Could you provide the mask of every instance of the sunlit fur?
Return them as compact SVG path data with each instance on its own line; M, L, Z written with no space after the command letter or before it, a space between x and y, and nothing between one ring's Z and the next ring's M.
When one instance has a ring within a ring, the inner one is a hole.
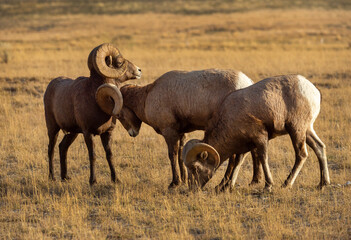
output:
M266 188L270 189L273 184L273 179L270 172L268 164L268 141L273 138L280 135L289 134L296 153L295 165L283 186L292 186L307 157L306 143L313 149L317 156L319 161L321 174L320 183L320 188L330 183L325 146L318 137L313 129L313 124L319 112L320 106L320 93L314 85L302 76L298 75L284 75L265 79L239 91L233 92L226 97L206 131L203 142L208 144L218 151L221 163L233 154L243 154L255 148L257 149L257 153L265 174L266 184ZM233 173L239 170L244 158L238 158L233 162L229 163L228 167L237 166L232 170L231 185L233 187L236 179L237 173L233 179ZM193 164L202 163L202 159L194 161L188 161ZM202 183L209 179L207 176L206 179L200 181ZM197 168L198 171L205 168L204 168ZM197 174L201 176L206 174ZM190 165L189 169L193 169Z
M253 81L241 72L232 70L207 69L207 70L192 71L188 72L184 71L171 71L164 74L152 83L145 86L128 85L121 87L124 103L119 119L130 135L136 136L141 125L141 121L153 127L155 131L163 136L168 146L168 153L172 168L172 174L173 178L170 187L174 187L179 185L187 180L186 172L186 168L180 156L182 149L184 138L184 134L196 130L204 130L207 126L215 111L219 108L222 101L228 93L252 85ZM259 167L256 166L253 180L256 181L259 177Z
M110 167L112 181L118 181L112 161L112 153L110 149L110 143L111 133L115 125L115 118L103 111L98 105L95 99L95 94L99 86L106 83L110 83L116 85L121 81L138 78L141 73L140 69L130 62L125 59L127 66L126 71L116 79L106 78L98 74L95 69L91 69L90 73L90 77L80 77L74 80L69 78L59 77L52 80L47 87L44 96L45 119L49 138L48 152L49 162L49 178L54 180L54 167L53 160L54 148L59 130L61 129L65 132L65 136L59 145L60 149L61 179L64 180L68 179L67 172L67 151L69 147L77 137L78 133L83 133L85 141L89 151L90 168L91 168L89 184L94 184L96 181L94 170L95 159L94 150L94 146L92 138L93 135L100 135L106 153L106 157Z

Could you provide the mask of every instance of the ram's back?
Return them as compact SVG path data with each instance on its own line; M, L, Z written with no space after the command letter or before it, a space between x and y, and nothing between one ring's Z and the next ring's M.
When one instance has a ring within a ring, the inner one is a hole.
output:
M145 107L146 117L157 126L166 127L175 124L179 124L181 129L185 132L194 130L205 129L209 120L218 108L225 97L231 92L254 84L247 76L240 72L232 70L225 70L209 69L205 70L188 72L176 71L172 71L165 74L155 81L155 83L146 100Z
M46 121L52 121L56 123L60 128L66 131L72 131L77 129L77 125L75 117L75 109L74 98L77 94L72 93L76 93L79 88L80 82L84 81L84 78L80 78L73 80L69 78L63 77L59 77L52 80L49 84L45 92L44 97L44 105Z

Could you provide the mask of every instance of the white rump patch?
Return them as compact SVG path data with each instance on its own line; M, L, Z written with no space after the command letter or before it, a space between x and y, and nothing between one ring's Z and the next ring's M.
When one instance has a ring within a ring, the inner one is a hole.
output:
M297 76L299 82L298 86L301 93L307 100L310 106L311 110L312 117L311 126L313 130L313 124L317 117L319 113L320 109L320 104L321 96L319 90L308 80L304 77L300 75Z
M237 87L236 85L237 90L240 89L245 88L253 84L254 82L248 77L244 74L244 73L240 72L238 74L238 78Z

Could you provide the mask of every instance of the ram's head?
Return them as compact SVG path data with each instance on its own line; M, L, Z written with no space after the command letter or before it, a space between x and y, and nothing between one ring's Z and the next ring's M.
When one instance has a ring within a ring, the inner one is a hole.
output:
M103 77L117 80L119 82L123 82L132 79L139 79L141 76L141 69L131 62L123 57L119 50L113 44L105 43L93 49L89 55L88 60L88 67L90 71L94 70Z
M133 111L126 106L123 106L123 107L119 114L118 115L118 119L121 123L122 125L128 132L131 137L136 137L139 133L141 126L142 122Z
M119 50L113 44L105 43L98 46L91 51L88 58L88 66L90 71L96 73L104 78L109 79L113 79L117 82L123 82L127 80L134 79L139 79L141 76L141 69L123 57ZM122 95L120 91L116 85L109 83L105 83L100 86L97 90L95 94L96 101L100 108L106 113L110 115L115 116L121 111L123 104L123 100Z
M187 142L183 149L182 156L184 162L188 170L189 188L198 187L202 188L212 177L216 169L219 165L220 161L220 157L217 151L211 146L196 139L194 139Z

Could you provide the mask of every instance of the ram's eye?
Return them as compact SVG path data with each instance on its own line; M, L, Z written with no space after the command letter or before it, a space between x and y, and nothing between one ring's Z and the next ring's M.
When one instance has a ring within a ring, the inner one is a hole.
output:
M121 57L117 58L117 67L119 68L123 65L124 61L125 60Z

